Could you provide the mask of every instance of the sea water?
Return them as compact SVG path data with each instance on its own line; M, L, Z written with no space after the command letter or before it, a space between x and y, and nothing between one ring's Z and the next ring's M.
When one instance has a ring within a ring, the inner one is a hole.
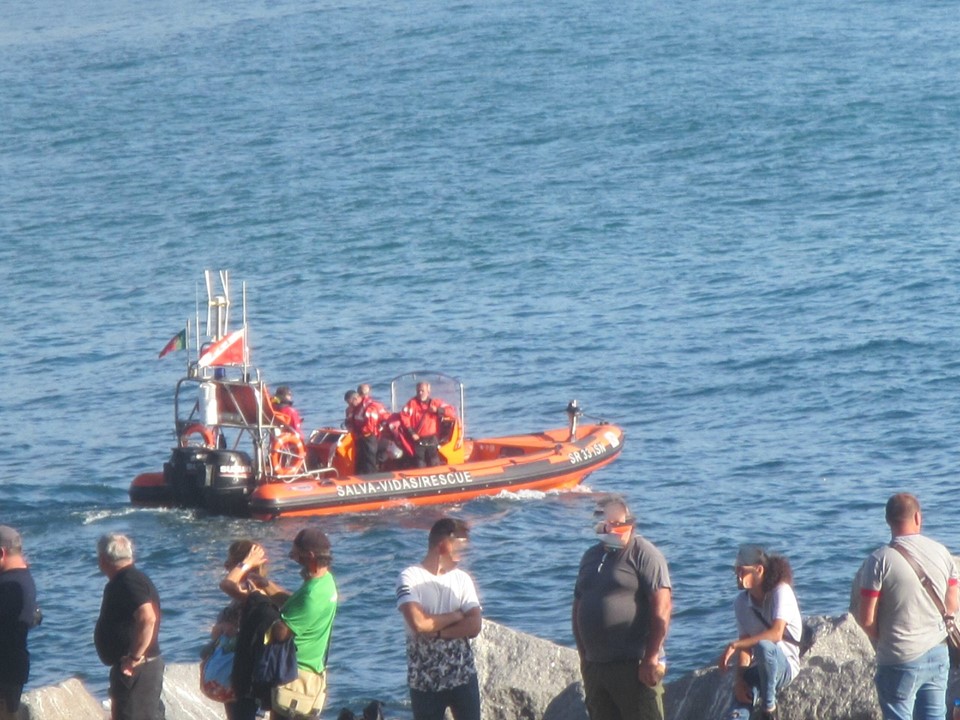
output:
M422 557L431 522L447 511L471 521L474 541L466 564L478 583L487 617L569 646L571 590L580 555L591 543L595 494L621 492L671 564L675 607L668 645L671 678L713 662L734 633L732 564L739 542L760 542L789 556L805 614L841 614L861 557L887 539L882 505L893 491L912 490L923 502L927 533L958 550L956 502L960 374L958 18L952 3L883 2L601 3L238 1L129 3L40 1L0 7L0 414L0 521L22 530L46 619L31 638L34 687L77 675L102 697L108 671L97 662L91 637L105 579L96 572L95 541L104 531L128 532L163 599L162 647L169 662L194 661L224 597L217 589L227 544L244 535L265 543L274 578L292 588L300 581L286 551L299 528L321 526L331 537L342 604L332 639L329 715L379 697L392 715L408 716L401 617L394 607L395 575ZM623 456L574 492L505 494L452 507L265 523L130 507L126 490L136 473L159 470L174 442L172 389L184 366L183 352L157 360L158 350L194 316L204 268L231 268L239 323L239 281L246 281L252 357L271 385L289 384L309 428L340 423L344 391L365 380L384 398L390 377L411 370L440 369L466 382L468 434L481 437L563 426L569 399L627 430Z

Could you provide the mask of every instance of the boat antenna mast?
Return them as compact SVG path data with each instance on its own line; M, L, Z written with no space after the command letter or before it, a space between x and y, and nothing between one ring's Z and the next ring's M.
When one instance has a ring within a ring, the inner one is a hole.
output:
M218 270L219 288L215 286L214 270L204 270L208 300L206 331L206 336L213 342L220 340L228 334L229 328L230 295L229 290L229 270Z

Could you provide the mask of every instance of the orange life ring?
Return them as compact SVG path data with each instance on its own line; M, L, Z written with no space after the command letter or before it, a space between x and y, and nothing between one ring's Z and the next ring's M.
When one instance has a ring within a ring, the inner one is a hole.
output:
M300 474L304 465L306 452L302 437L297 432L284 432L273 438L271 443L270 458L272 468L275 476L288 476Z
M199 435L203 442L203 447L214 448L218 444L214 430L208 426L198 423L193 423L185 428L181 433L179 437L179 447L187 447L192 444L189 436L195 434Z

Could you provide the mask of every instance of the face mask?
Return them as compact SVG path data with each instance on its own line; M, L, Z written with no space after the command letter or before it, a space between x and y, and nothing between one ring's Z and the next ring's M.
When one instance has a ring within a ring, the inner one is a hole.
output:
M620 549L624 547L623 537L621 535L614 533L601 533L597 536L607 549L614 550Z
M626 544L626 539L632 529L632 525L626 524L621 526L611 525L609 527L607 523L600 523L596 529L599 540L609 549L613 550L622 549Z

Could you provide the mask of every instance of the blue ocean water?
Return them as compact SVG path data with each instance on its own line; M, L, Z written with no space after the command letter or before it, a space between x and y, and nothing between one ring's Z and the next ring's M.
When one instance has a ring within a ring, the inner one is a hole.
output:
M443 509L267 524L129 507L126 488L136 473L160 468L172 443L172 391L183 357L155 355L192 313L203 268L227 268L247 286L253 357L271 383L292 385L308 427L339 422L344 390L365 379L382 395L391 376L428 367L459 376L467 385L468 431L477 436L559 427L569 399L627 429L623 457L573 493L498 497L451 509L475 527L470 562L489 618L570 645L569 602L578 559L590 542L594 493L621 491L671 563L676 611L668 645L672 677L710 663L733 632L731 566L738 542L762 542L790 556L804 613L841 614L859 560L887 537L881 506L892 491L911 490L921 498L928 532L957 550L956 481L960 378L960 166L960 28L954 5L944 2L674 3L453 3L300 0L131 3L41 0L0 9L0 365L5 450L0 455L0 522L22 529L47 619L33 637L33 687L77 674L102 695L107 680L90 643L103 582L96 569L94 542L105 531L129 532L164 601L162 644L170 661L193 661L224 598L216 589L225 546L240 535L264 541L280 582L298 584L285 550L299 528L316 523L331 535L343 604L333 639L330 714L377 696L402 718L407 708L401 620L393 605L393 578L424 551L426 530Z

